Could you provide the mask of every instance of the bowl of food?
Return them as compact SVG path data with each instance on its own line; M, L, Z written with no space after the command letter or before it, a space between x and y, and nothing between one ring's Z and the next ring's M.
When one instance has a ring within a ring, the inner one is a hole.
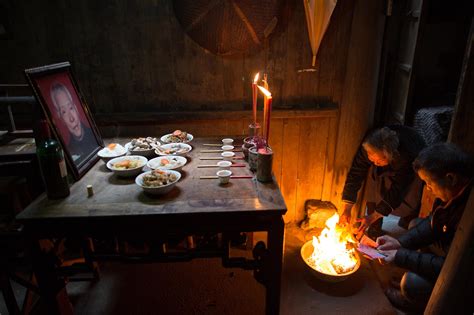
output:
M179 130L175 130L173 133L167 134L163 136L160 138L161 142L166 143L164 144L173 143L187 143L193 140L193 135L184 131Z
M155 153L161 156L170 155L185 155L193 149L190 145L183 143L172 143L168 144L162 145L156 148Z
M130 177L135 176L142 172L142 168L145 166L148 161L148 159L142 156L136 155L132 155L126 156L119 157L112 159L107 162L107 168L114 172L117 175L123 177Z
M179 156L161 156L148 161L147 166L151 169L158 169L173 170L180 171L185 164L187 163L187 159L185 157Z
M155 156L155 149L161 144L158 140L157 138L151 137L139 137L141 138L136 138L126 144L125 143L125 148L133 155L138 155L146 157L151 157Z
M172 190L181 177L181 173L177 171L171 170L167 170L157 169L143 173L136 177L135 181L137 185L141 187L147 193L155 195L162 195L167 193Z
M104 148L100 150L97 154L105 163L114 158L119 157L125 155L127 151L126 148L121 145L117 143L110 143Z

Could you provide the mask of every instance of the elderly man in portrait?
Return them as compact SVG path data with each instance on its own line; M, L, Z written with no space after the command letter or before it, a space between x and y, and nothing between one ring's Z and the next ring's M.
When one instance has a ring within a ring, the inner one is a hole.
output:
M67 87L60 83L56 82L51 85L50 94L56 112L56 116L65 124L69 133L69 142L64 136L66 148L72 157L76 165L80 164L97 146L97 141L91 129L82 121L77 107Z

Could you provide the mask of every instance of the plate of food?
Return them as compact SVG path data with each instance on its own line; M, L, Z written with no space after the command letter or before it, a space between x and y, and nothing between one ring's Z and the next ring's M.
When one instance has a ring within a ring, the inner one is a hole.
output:
M179 156L161 156L148 161L147 166L151 169L157 169L174 170L178 171L182 169L183 166L187 163L187 159L185 157Z
M158 140L157 138L151 137L139 137L141 138L136 138L126 144L125 143L125 148L133 155L139 155L147 157L151 157L154 156L155 149L161 144Z
M117 143L110 143L104 148L100 150L97 154L105 163L114 158L125 155L127 151L127 149L121 145Z
M184 143L169 143L171 144L166 144L158 147L156 148L155 153L161 156L170 155L184 155L191 151L192 149L193 148L189 145Z
M181 173L173 170L167 170L157 169L151 171L145 172L136 177L135 182L138 186L142 187L145 192L156 195L160 195L165 194L172 190L181 177Z
M129 156L124 156L111 159L107 163L107 168L114 172L116 175L124 177L130 177L135 176L142 172L143 167L145 166L148 161L148 159L142 156L136 155L131 155Z
M192 141L193 139L193 135L184 131L179 130L175 130L173 133L167 134L163 136L160 138L161 142L162 142L166 144L173 143L187 143Z

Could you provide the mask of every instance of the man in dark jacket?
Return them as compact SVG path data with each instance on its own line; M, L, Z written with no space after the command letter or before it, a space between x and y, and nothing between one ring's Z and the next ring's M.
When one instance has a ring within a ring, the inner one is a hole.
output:
M376 200L368 200L367 205L375 203L374 209L368 209L368 213L361 221L360 231L364 231L370 224L369 235L375 237L380 236L383 216L386 216L403 204L408 205L409 211L408 215L412 218L418 215L421 192L421 185L412 167L412 163L419 153L425 146L423 138L413 129L406 126L396 125L374 130L365 138L354 159L350 170L347 176L342 196L343 208L339 224L350 224L351 210L357 199L357 194L366 178L371 179L376 182L377 189ZM405 200L411 190L416 190L410 200ZM401 221L401 226L408 228L409 218L407 222ZM419 185L411 185L417 181Z
M386 295L395 306L406 311L420 311L426 306L437 278L442 267L464 209L471 190L473 173L470 157L454 145L445 143L431 146L423 150L414 162L413 166L418 175L426 184L427 188L439 199L435 201L431 215L421 221L398 239L385 235L377 239L378 248L386 257L385 262L394 262L397 266L410 270L404 274L400 284L400 289L392 288L386 289ZM430 246L431 252L424 252L416 251Z

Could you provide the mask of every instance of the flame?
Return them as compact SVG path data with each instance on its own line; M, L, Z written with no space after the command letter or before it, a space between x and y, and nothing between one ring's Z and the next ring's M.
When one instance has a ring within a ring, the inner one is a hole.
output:
M255 84L257 84L259 77L259 71L255 76L253 82Z
M261 86L258 86L258 87L263 94L268 98L272 98L272 94L265 88Z
M337 225L340 216L336 213L326 221L326 228L324 228L319 237L313 237L312 245L314 249L312 254L308 259L312 266L320 272L327 274L336 275L353 270L357 263L357 259L353 248L349 249L347 247L347 243L351 241L348 233L342 228Z

